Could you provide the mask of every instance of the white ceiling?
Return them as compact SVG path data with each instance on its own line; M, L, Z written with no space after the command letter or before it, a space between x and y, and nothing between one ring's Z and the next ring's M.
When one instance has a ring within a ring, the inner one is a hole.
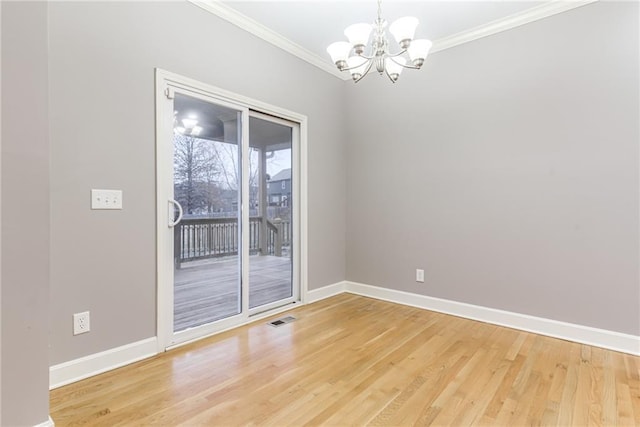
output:
M346 40L343 34L344 28L351 24L361 22L373 23L377 13L377 0L336 0L294 1L261 0L263 1L223 1L222 3L265 26L325 60L327 64L333 66L325 48L334 41ZM420 21L415 38L426 38L434 41L445 38L524 11L548 2L544 1L428 1L382 0L382 16L390 23L399 17L411 15L417 17Z
M345 80L351 79L349 73L341 72L331 62L325 48L333 42L346 39L342 31L349 25L360 22L373 23L377 15L377 4L376 0L215 0L187 0L192 3L228 21L274 45L327 72ZM534 1L500 0L383 0L382 9L383 18L391 22L403 16L417 16L420 22L415 38L428 38L434 42L431 52L433 53L526 24L591 3L598 0L538 0Z

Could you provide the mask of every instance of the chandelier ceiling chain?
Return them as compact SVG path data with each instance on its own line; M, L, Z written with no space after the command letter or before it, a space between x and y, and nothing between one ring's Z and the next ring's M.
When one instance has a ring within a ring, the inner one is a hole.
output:
M377 18L373 24L360 23L351 25L345 29L344 33L350 42L335 42L326 49L339 71L349 71L354 81L357 82L370 72L374 66L379 75L386 74L393 83L397 81L404 68L420 69L424 62L432 45L431 41L424 39L413 40L418 23L418 19L414 17L403 17L393 22L389 27L389 31L394 37L400 48L397 53L390 53L386 29L387 23L382 17L382 0L377 0ZM373 35L370 47L368 44L372 31Z

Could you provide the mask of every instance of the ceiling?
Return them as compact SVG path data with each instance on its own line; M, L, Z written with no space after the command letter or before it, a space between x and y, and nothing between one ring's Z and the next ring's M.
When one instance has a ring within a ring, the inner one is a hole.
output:
M347 40L342 31L349 25L360 22L373 23L377 15L377 0L372 0L187 0L192 3L228 21L278 47L334 75L346 80L350 79L349 73L340 72L331 61L325 47L336 41ZM420 22L414 38L426 38L433 41L432 53L449 48L591 3L598 0L493 0L382 0L382 17L389 23L403 16L416 16ZM392 46L396 43L390 40Z
M275 1L222 1L223 4L265 26L323 59L328 65L333 66L325 48L334 41L347 40L342 31L349 25L360 22L373 23L377 13L377 4L376 0ZM530 9L547 2L541 1L428 1L382 0L382 16L390 23L400 17L409 15L417 17L420 21L415 38L426 38L434 41L445 38Z

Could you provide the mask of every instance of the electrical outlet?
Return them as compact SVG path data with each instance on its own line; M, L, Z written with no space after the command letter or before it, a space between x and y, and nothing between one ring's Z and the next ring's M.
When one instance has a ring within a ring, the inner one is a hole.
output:
M73 315L73 334L76 335L89 332L90 330L90 311L85 311L87 312L77 313Z
M424 279L424 270L422 269L416 269L416 282L421 282L422 284L425 280Z

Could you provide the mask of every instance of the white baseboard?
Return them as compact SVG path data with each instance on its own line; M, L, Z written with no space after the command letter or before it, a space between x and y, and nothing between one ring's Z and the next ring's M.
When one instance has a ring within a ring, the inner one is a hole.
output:
M348 282L344 281L325 286L320 288L307 291L306 296L305 303L311 303L319 301L341 293L345 292L346 286Z
M147 339L73 360L56 365L50 367L50 390L138 361L158 354L158 341L156 337ZM309 303L318 301L344 292L346 282L340 282L307 292L304 303ZM282 312L295 308L295 306L287 306L280 309L252 317L251 322ZM180 344L185 344L191 341Z
M49 415L48 420L47 420L34 426L35 427L54 427L55 425L51 417Z
M525 331L609 349L640 356L640 336L632 335L501 310L374 286L354 282L344 281L306 292L305 303L313 303L345 292L429 310ZM158 347L156 336L147 339L84 357L50 367L50 390L156 355ZM55 424L50 420L35 427L49 427Z
M147 339L125 345L56 365L50 367L50 389L52 389L81 380L152 356L157 355L157 340L155 336Z
M640 336L632 335L527 315L448 300L353 282L345 282L345 291L350 293L452 315L548 336L604 348L640 356Z

